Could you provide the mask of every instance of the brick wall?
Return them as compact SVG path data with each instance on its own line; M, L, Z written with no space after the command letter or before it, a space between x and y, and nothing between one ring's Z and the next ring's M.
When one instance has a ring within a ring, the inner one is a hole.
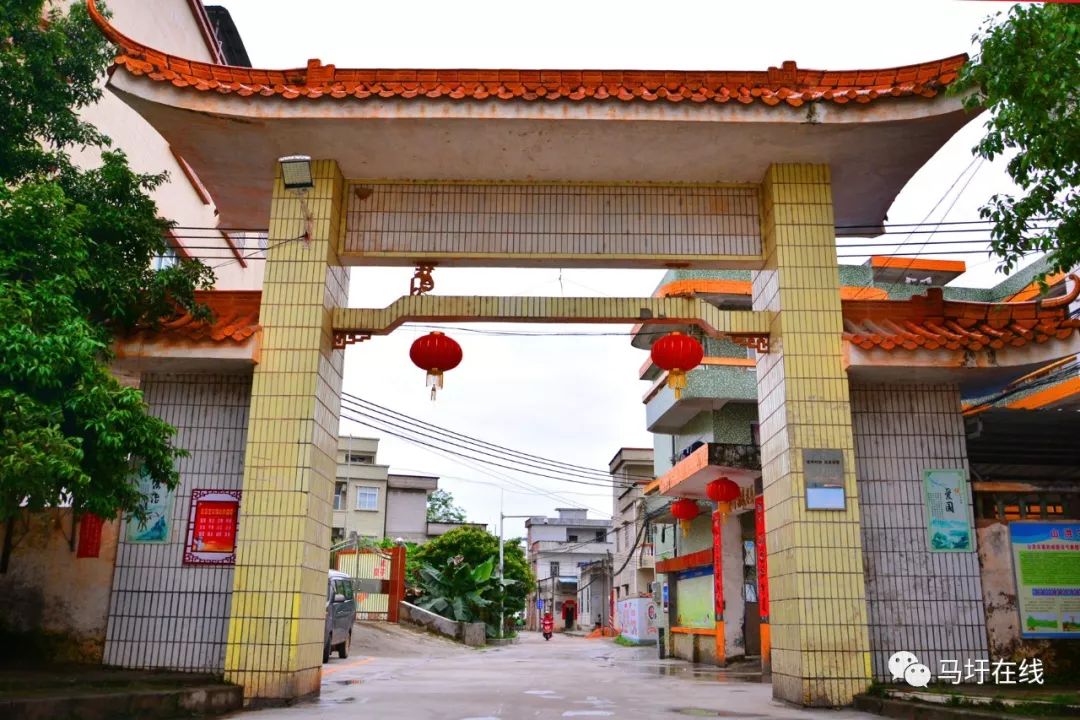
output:
M224 653L233 576L233 566L182 565L192 489L240 489L252 376L194 374L190 375L145 375L141 384L152 413L178 428L175 444L189 451L190 456L179 461L181 480L173 506L170 538L163 544L129 544L122 534L117 554L104 654L105 664L144 668L164 668L221 673L224 666Z
M862 533L872 664L875 679L890 680L886 663L891 653L902 650L913 652L937 676L941 659L965 660L986 657L987 645L977 552L929 552L922 475L924 469L968 467L959 389L953 385L869 385L852 383L851 396L858 488L862 509Z

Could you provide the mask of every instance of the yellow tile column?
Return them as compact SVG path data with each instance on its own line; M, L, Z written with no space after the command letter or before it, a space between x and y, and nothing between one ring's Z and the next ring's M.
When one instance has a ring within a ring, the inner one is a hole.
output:
M769 574L773 697L804 705L827 706L850 704L853 695L868 688L871 672L853 440L847 378L841 359L842 320L829 167L817 165L772 165L762 183L762 233L766 262L753 279L753 307L776 312L770 335L770 352L758 354L757 371L759 415ZM840 449L844 459L845 510L806 510L803 450Z
M333 349L331 310L346 303L348 272L338 264L337 244L342 232L343 179L335 161L313 161L314 186L305 199L313 219L309 243L302 241L306 222L299 197L285 190L279 174L274 183L260 319L263 330L261 361L254 373L247 439L237 554L225 662L225 679L243 685L247 704L273 703L318 692L320 681L332 499L344 351Z

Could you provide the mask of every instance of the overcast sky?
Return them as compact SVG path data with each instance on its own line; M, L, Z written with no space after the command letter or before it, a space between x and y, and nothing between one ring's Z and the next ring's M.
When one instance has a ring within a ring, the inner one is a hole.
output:
M826 69L874 68L916 63L971 51L971 37L986 16L1007 9L1006 3L944 0L902 2L662 2L558 0L504 2L387 2L220 0L232 14L255 67L297 67L314 57L341 67L441 67L673 69L764 69L793 59L802 67ZM423 374L408 361L408 345L425 330L408 328L347 349L345 391L445 427L533 454L602 469L621 446L651 447L641 397L649 386L636 378L646 353L630 348L628 336L504 337L449 331L465 348L462 366L448 374L437 403L429 402ZM400 472L419 471L437 474L471 517L497 531L501 487L505 487L505 513L545 514L571 503L610 515L611 495L608 491L459 462L343 419L343 433L382 437L378 459ZM971 148L981 134L979 119L955 137L906 187L889 212L889 223L913 223L928 219L977 220L977 207L995 192L1011 189L1001 163L971 166ZM471 294L648 296L663 273L638 271L442 270L436 272L437 294ZM410 269L353 269L350 306L384 306L407 291ZM986 286L999 281L994 262L977 255L964 255L970 271L959 284ZM482 330L501 328L540 332L627 332L619 326L470 326ZM507 536L523 533L522 520L507 521ZM535 491L512 486L507 478L535 486ZM926 238L914 236L912 247Z

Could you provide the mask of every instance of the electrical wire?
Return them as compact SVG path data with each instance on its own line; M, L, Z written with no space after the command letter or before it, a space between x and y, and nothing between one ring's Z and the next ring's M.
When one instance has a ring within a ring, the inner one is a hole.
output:
M343 392L341 398L363 406L370 412L387 417L393 422L402 421L424 432L431 431L484 448L498 451L500 454L510 456L515 461L520 458L526 464L535 463L552 467L541 468L536 465L529 465L537 468L571 473L581 477L594 476L611 486L612 476L609 471L555 460L517 450L445 428L425 421L352 394ZM641 476L638 478L652 480L652 477ZM633 487L633 484L626 484L625 487Z
M971 161L957 176L956 178L939 198L918 224L914 226L912 230L907 233L905 237L893 250L889 255L891 257L900 254L900 250L904 247L915 231L924 225L961 180L976 164L981 159L976 156ZM866 290L872 286L872 284L864 288L860 289L855 295L853 299L859 299ZM971 252L980 252L978 251L968 251Z
M368 415L355 407L348 408L355 415L351 416L345 416L345 401L343 401L342 415L348 419L359 424L376 429L403 440L434 449L439 449L457 456L463 457L507 470L523 473L522 474L592 487L613 487L610 483L606 485L581 479L562 477L536 471L529 471L490 460L486 460L445 448L435 444L396 432L394 426L387 420ZM460 445L441 440L445 444L454 445L468 450L472 449ZM384 427L391 424L390 428ZM372 423L381 423L377 425Z

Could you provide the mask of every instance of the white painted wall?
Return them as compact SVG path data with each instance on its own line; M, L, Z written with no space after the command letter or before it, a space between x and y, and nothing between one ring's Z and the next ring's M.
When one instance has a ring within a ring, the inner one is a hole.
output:
M106 89L100 102L82 110L81 116L111 138L114 146L125 153L133 170L142 173L168 173L169 179L152 193L161 215L186 227L214 228L219 224L214 204L206 204L186 176L170 150L169 145L149 124L110 91ZM121 32L152 47L185 57L206 61L211 59L210 51L199 29L187 0L110 0L108 6L113 14L111 22ZM175 233L182 245L215 246L211 249L190 248L189 252L214 268L218 289L258 289L262 286L263 260L247 260L248 268L242 267L219 234L209 231L177 229ZM73 161L85 168L99 164L99 152L89 149L72 149ZM185 235L207 235L206 239L184 239ZM251 247L241 254L253 252ZM86 0L71 0L81 4Z

